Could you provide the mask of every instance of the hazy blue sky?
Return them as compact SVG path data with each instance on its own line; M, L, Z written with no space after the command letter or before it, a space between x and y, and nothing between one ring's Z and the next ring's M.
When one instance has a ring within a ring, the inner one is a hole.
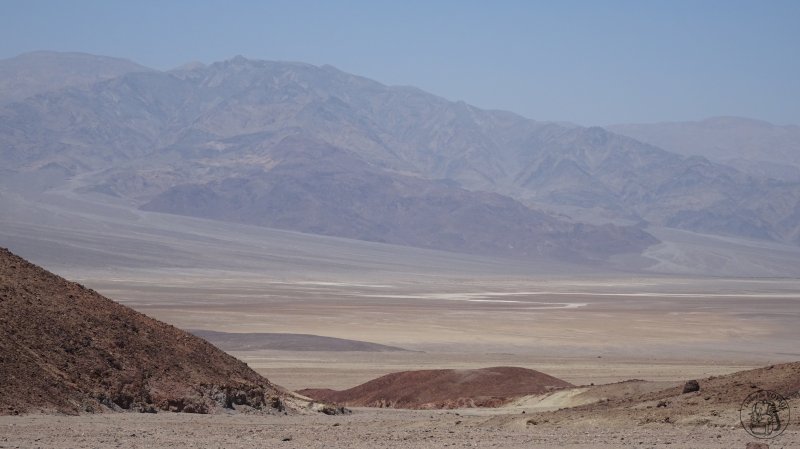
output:
M511 110L535 119L573 121L584 125L697 119L715 115L738 115L800 125L800 0L778 1L677 1L464 1L218 1L80 1L0 0L0 59L35 50L77 51L124 57L155 68L166 69L191 61L213 62L241 54L249 58L299 61L330 65L389 84L413 85L453 100L462 100L481 107Z

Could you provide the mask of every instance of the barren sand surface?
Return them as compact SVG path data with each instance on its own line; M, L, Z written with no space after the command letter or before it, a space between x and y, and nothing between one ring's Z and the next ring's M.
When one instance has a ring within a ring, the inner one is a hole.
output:
M385 374L406 370L429 369L469 369L493 366L517 366L541 371L577 385L601 384L631 379L644 379L652 381L670 381L719 375L763 366L763 363L731 360L725 361L681 360L677 359L671 360L655 357L624 358L612 357L601 358L580 356L571 357L541 356L534 354L446 352L394 353L314 352L288 354L284 351L247 351L231 353L255 370L289 389L312 388L324 388L343 389L352 387Z
M313 415L309 416L250 416L244 415L128 414L85 415L76 417L50 416L0 417L0 447L74 448L152 448L156 447L173 448L195 447L200 448L331 448L425 448L460 447L612 449L620 447L690 449L744 449L747 442L755 441L740 428L688 427L659 424L643 426L622 422L612 428L583 423L546 426L526 424L524 418L498 425L484 416L470 416L468 411L416 411L373 409L356 409L352 415L342 416ZM769 442L771 448L796 448L800 443L800 431L790 428L781 436Z
M350 339L405 348L406 352L254 350L227 350L269 379L288 388L349 388L388 373L406 370L516 366L538 370L577 385L601 384L634 379L665 382L656 386L673 386L683 381L800 359L796 343L800 338L800 280L698 279L683 277L477 277L469 279L431 276L426 279L276 276L207 271L159 272L117 269L112 277L102 271L71 274L80 282L136 310L179 327L233 333L298 333ZM726 426L633 422L623 418L595 422L578 414L547 425L532 425L524 415L598 400L583 389L564 397L528 398L506 408L420 411L357 408L348 416L289 416L142 414L0 417L0 447L311 447L379 448L388 447L616 448L620 447L743 448L752 438L728 416ZM800 447L800 428L794 424L769 447Z
M367 278L311 279L211 273L155 273L130 271L111 279L89 273L81 281L102 293L151 316L185 329L202 329L234 333L267 332L298 333L358 340L410 349L407 353L243 350L227 349L259 372L288 388L347 388L391 372L414 369L477 368L492 366L518 366L542 371L577 385L606 383L632 379L671 381L723 374L764 365L800 359L796 342L800 340L800 281L789 279L696 279L684 277L499 277L406 279L400 278Z

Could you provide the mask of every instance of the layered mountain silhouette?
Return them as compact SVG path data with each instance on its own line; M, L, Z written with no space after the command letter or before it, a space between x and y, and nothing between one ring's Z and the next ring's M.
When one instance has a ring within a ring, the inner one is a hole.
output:
M41 93L61 88L77 86L88 86L98 81L114 78L130 72L152 70L127 60L81 53L67 53L40 51L23 54L17 57L0 61L0 104L20 100Z
M763 121L737 117L714 117L708 119L692 122L668 122L660 123L615 125L607 128L611 130L683 155L700 155L715 161L719 161L755 175L793 181L800 181L800 126L794 125L779 126Z
M391 87L326 66L249 60L237 57L216 64L189 66L166 72L137 70L87 86L61 87L0 107L0 160L6 170L6 186L34 185L46 190L64 181L81 193L109 195L148 210L247 223L312 233L464 252L520 257L552 256L574 260L601 259L618 253L637 253L658 241L641 228L647 224L800 244L800 183L754 175L702 157L681 155L602 129L533 121L508 112L483 110L460 102L452 102L411 87Z

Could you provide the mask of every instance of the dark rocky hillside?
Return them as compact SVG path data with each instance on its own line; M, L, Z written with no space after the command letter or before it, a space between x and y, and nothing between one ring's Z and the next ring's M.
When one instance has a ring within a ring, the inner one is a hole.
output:
M122 410L151 412L162 411L209 413L223 409L255 409L267 412L283 412L286 393L236 359L223 352L204 340L116 303L78 284L66 280L29 263L4 249L0 249L0 396L0 414L43 412L77 413Z

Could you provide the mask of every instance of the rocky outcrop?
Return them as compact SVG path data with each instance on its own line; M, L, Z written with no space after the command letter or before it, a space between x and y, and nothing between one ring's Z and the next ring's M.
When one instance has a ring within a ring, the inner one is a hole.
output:
M690 380L685 383L682 393L684 393L683 394L695 392L700 390L700 386L697 380Z
M30 412L53 412L70 413L116 411L210 413L224 409L233 409L279 413L291 411L286 401L291 395L258 374L242 362L223 352L204 340L116 303L79 284L68 281L27 262L4 249L0 249L0 396L0 414L16 414Z

